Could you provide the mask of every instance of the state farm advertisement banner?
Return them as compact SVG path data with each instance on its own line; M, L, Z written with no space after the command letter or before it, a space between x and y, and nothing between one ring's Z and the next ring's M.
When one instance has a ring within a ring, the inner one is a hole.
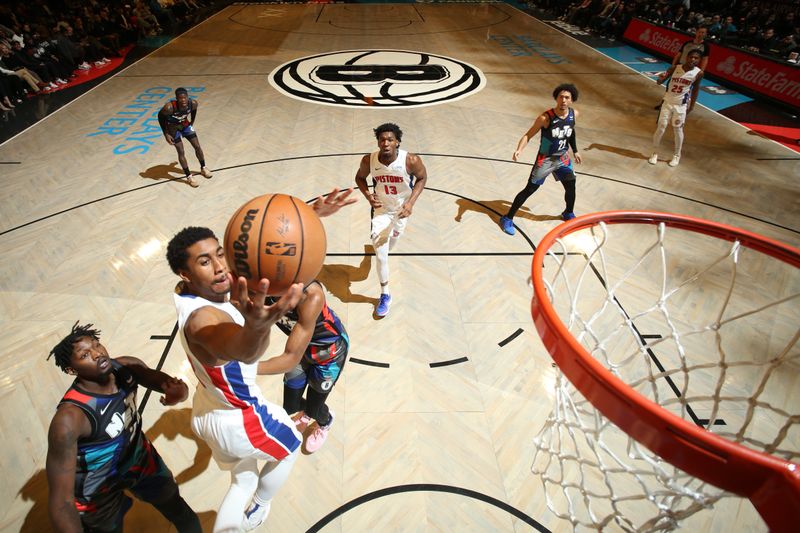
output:
M800 68L789 64L777 62L711 43L709 62L706 70L708 74L780 101L800 109ZM637 19L632 19L624 33L624 39L630 42L666 56L674 56L684 42L691 38L687 35Z

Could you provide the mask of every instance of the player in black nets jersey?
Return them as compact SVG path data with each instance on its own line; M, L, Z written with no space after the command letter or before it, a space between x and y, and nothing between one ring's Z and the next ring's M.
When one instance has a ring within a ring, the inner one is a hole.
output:
M168 143L176 148L180 165L185 173L186 181L193 187L197 187L198 183L192 178L186 158L182 138L186 138L194 148L196 156L201 166L201 176L211 179L212 175L206 166L205 158L196 133L193 128L198 106L197 100L189 98L187 89L181 87L175 90L176 98L167 103L158 113L159 123Z
M540 145L533 168L530 173L526 187L516 195L508 212L500 218L500 225L504 232L510 235L515 233L513 218L520 207L544 182L548 175L553 174L556 180L561 182L565 191L565 209L560 216L565 221L574 218L575 188L576 178L569 155L571 147L576 163L580 164L582 160L577 147L575 130L578 112L569 105L578 100L578 90L573 84L563 84L556 87L552 93L557 105L539 115L526 133L522 136L511 159L517 161L528 142L541 130Z
M188 398L188 388L183 381L148 367L136 357L111 358L99 339L100 332L90 324L79 326L76 321L71 332L54 347L50 354L65 373L75 376L75 380L63 397L50 424L46 468L49 487L49 513L55 532L122 532L123 516L133 502L122 491L127 490L140 499L152 504L182 533L201 533L201 525L197 516L180 495L175 479L143 432L136 402L138 384L162 393L161 404L174 405Z

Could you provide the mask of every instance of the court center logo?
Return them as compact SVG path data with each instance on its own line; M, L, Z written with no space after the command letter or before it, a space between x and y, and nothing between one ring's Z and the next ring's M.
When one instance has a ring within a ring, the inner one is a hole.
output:
M276 90L292 98L314 103L355 108L405 108L426 106L452 102L478 92L487 84L483 73L472 65L447 57L422 52L399 50L350 50L327 53L293 60L276 68L269 76L270 83Z

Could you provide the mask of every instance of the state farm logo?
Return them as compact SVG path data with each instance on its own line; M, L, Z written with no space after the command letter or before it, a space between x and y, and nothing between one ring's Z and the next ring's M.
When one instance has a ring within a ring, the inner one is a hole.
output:
M422 52L398 50L351 50L322 54L290 61L276 68L269 76L270 84L277 90L287 96L304 101L328 105L362 108L405 108L425 106L451 102L478 92L487 84L483 73L472 65L450 58Z
M672 53L676 53L681 47L681 42L678 38L663 34L658 31L652 31L647 27L639 36L639 40L644 43L647 43L655 47L666 50Z
M732 74L735 68L735 56L728 56L725 60L721 62L717 65L717 69L722 72L728 74Z
M749 87L755 86L774 94L778 94L792 102L800 102L800 85L797 81L796 71L790 70L780 70L779 66L764 62L756 63L745 57L736 58L732 55L716 65L717 71L724 74L726 78Z

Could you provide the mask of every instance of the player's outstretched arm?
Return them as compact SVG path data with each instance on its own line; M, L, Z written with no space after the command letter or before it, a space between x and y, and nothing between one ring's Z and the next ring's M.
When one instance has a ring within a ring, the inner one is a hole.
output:
M161 371L149 368L144 362L135 357L127 356L115 358L114 360L126 367L131 373L139 384L147 388L165 394L160 400L163 405L174 405L188 399L188 386L181 380L171 376Z
M297 307L298 321L292 328L287 340L284 352L277 356L258 362L258 374L284 374L299 364L313 336L317 318L322 311L325 300L323 291L318 284L313 284L308 287L305 298Z
M302 294L303 284L293 284L285 294L273 305L265 305L269 281L265 279L260 280L258 289L249 294L245 278L239 277L233 284L231 303L238 309L245 319L244 325L240 326L234 322L228 314L212 306L203 307L195 311L189 318L183 328L193 352L208 359L218 358L241 361L249 364L257 361L263 354L269 343L270 328L287 312L297 306Z
M79 408L71 405L63 405L57 411L50 425L48 436L48 447L46 463L46 470L49 488L48 503L49 516L55 531L70 533L82 533L83 530L78 512L75 507L75 496L74 491L77 461L77 442L79 438L90 434L91 430L88 419Z
M357 198L349 198L354 188L350 188L342 191L335 187L331 192L324 196L319 196L312 206L319 217L323 217L331 215L337 212L343 207L357 203Z

